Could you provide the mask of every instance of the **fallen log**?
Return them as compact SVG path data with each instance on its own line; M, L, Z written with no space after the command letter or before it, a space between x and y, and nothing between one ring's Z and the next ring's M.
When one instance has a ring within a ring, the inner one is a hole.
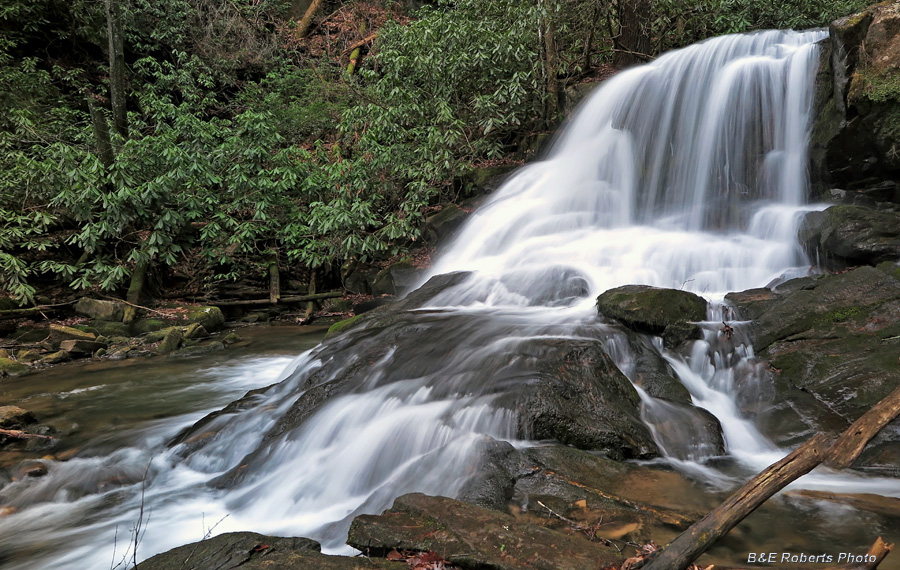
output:
M210 301L211 304L221 307L226 306L266 305L279 304L286 304L306 302L310 302L325 299L342 297L344 292L333 292L319 293L310 295L290 296L283 296L273 303L270 298L262 299L235 300L223 301Z
M349 45L344 51L342 55L350 54L354 51L361 48L372 41L377 38L378 32L373 32L373 33L358 41L354 43Z
M768 499L792 482L824 462L833 465L850 465L859 455L865 445L885 426L900 414L900 386L855 422L837 438L824 434L818 434L781 460L762 471L699 521L677 537L643 566L644 570L685 570L703 553L742 520ZM876 568L876 564L857 567L861 569ZM891 545L885 545L884 556L890 551Z
M31 317L40 314L56 312L61 311L63 307L71 305L75 303L75 301L50 305L42 305L18 309L0 310L0 320L4 320L20 318Z
M15 439L45 439L50 440L55 439L50 436L41 435L37 434L31 434L20 430L0 429L0 436L4 436L9 437Z

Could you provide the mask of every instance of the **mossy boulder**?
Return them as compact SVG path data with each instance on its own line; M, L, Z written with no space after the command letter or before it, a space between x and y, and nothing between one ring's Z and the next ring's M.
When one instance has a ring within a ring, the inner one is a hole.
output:
M52 365L61 363L71 359L72 358L72 354L65 350L61 350L54 353L49 354L41 358L40 362L44 364Z
M900 213L880 211L865 207L849 205L839 205L830 207L823 211L809 212L804 217L799 230L800 241L811 257L823 265L835 264L839 266L868 264L873 265L886 261L900 260Z
M705 300L694 294L684 291L640 285L627 285L606 291L597 297L597 306L601 315L621 322L633 330L654 334L662 334L667 327L705 319L707 304Z
M74 327L65 326L52 323L49 327L49 334L51 343L58 345L63 341L68 340L77 340L92 341L96 340L97 335L93 333L80 330Z
M87 324L87 330L95 333L101 336L112 337L127 337L131 336L131 327L123 322L117 322L102 320L94 320Z
M33 370L24 363L13 360L9 358L0 358L0 377L14 377L29 373Z
M169 328L173 325L165 320L158 318L142 318L135 321L131 324L131 332L136 335L143 335Z
M183 335L179 327L171 327L160 342L158 349L159 353L169 353L178 350L183 340Z
M223 312L218 307L212 306L201 306L185 305L178 308L185 310L184 314L180 314L173 319L179 324L188 325L195 323L201 324L208 333L216 332L222 329L225 323L225 318Z

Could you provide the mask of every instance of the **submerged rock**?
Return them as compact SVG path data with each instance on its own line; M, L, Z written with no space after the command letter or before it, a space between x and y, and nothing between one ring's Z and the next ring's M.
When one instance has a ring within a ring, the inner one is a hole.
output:
M520 521L510 515L489 510L444 497L433 497L417 493L400 496L391 509L380 515L363 515L356 518L351 526L348 543L355 548L376 555L382 555L392 550L435 551L449 562L465 569L480 570L513 570L542 568L558 570L594 570L598 568L615 567L622 562L621 556L615 548L571 534Z
M5 428L19 428L36 423L37 420L33 413L20 407L11 405L0 406L0 427Z
M198 542L184 545L155 556L140 563L141 570L182 570L188 568L196 570L230 570L238 568L242 570L336 570L392 569L401 570L409 567L405 564L387 561L324 555L320 551L320 544L310 539L266 536L250 532L236 532L223 534Z
M597 308L603 316L620 321L627 326L636 330L653 334L662 334L667 326L705 320L707 302L695 294L679 290L659 288L643 285L628 285L607 290L597 298Z

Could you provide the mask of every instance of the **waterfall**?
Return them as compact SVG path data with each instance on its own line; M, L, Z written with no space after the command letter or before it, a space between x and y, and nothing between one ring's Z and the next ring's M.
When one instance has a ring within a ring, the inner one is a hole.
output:
M283 383L256 398L253 411L214 418L215 436L168 450L154 442L156 455L145 489L115 496L107 516L98 515L98 495L65 498L63 480L46 479L40 492L15 495L18 483L2 491L22 512L0 519L0 547L13 528L28 528L26 551L36 552L48 536L71 541L53 564L108 565L114 527L127 528L143 501L153 505L157 525L147 524L144 547L148 554L198 539L198 512L217 531L248 530L314 537L330 551L341 551L351 519L361 512L379 512L406 491L455 495L477 466L476 443L486 435L523 446L515 412L497 403L524 382L522 368L542 357L529 347L583 340L600 329L619 368L629 377L631 353L598 319L594 299L602 291L624 284L644 284L692 291L711 301L705 335L685 355L657 348L699 405L721 421L728 453L752 468L783 454L737 411L735 387L753 379L752 350L739 342L722 343L718 336L724 294L807 273L809 263L795 240L797 220L807 210L807 145L811 126L812 88L823 31L772 31L710 39L608 79L575 115L545 159L522 168L471 217L425 278L460 270L472 273L411 314L403 335L390 328L330 340L294 361ZM658 447L674 461L696 466L714 452L681 411L640 391L644 419L656 433ZM117 453L105 458L104 470L146 461L147 453ZM70 531L49 530L48 510L64 502ZM311 409L299 427L290 427L287 417L318 399L326 403ZM73 460L66 469L90 468L89 460ZM683 426L683 430L655 430L664 421ZM14 568L36 568L23 561Z

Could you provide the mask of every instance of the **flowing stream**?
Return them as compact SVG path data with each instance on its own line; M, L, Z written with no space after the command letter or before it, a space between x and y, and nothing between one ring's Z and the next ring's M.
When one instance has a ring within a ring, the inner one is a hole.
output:
M812 86L824 31L796 32L773 31L711 39L619 74L602 85L572 119L546 159L521 169L468 221L426 277L467 270L471 276L441 292L407 318L407 329L355 334L352 345L336 338L300 355L278 377L284 382L256 397L252 411L216 417L205 435L169 449L164 443L200 415L201 409L148 427L125 447L51 464L48 477L11 483L0 489L0 503L18 510L0 519L0 565L10 569L107 567L127 551L142 502L151 519L142 524L140 558L202 537L209 531L250 530L316 538L330 551L341 552L350 520L361 512L380 512L401 494L413 491L454 496L477 467L476 442L486 435L523 446L515 412L499 403L525 381L515 357L537 342L583 339L588 331L604 331L607 351L627 377L634 357L622 339L596 316L595 297L611 287L636 283L693 291L710 301L705 336L685 354L667 350L650 338L690 392L694 404L711 412L721 423L727 450L744 478L785 454L739 411L738 392L752 390L761 373L738 322L734 339L723 341L718 329L725 316L724 294L807 274L811 266L795 240L799 216L821 206L807 205L807 147L811 125ZM734 484L736 480L707 464L716 451L683 411L639 389L645 419L669 463L714 483ZM804 477L804 486L898 495L896 481L825 474ZM255 374L253 381L233 384L247 389L272 383L284 361L264 361L213 372L229 382ZM340 380L344 386L296 427L284 424L302 397L312 398ZM237 394L223 389L208 410ZM97 472L116 475L98 483Z

